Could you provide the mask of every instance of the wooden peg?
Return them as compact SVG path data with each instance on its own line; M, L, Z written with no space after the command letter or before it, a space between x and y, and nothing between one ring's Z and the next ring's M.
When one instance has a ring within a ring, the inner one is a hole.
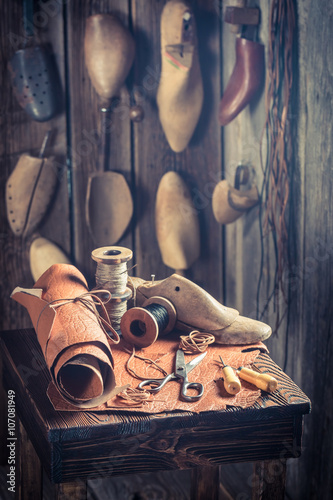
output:
M226 8L224 19L225 22L232 25L251 25L255 26L259 24L259 18L260 20L259 12L259 8L235 7L230 6Z

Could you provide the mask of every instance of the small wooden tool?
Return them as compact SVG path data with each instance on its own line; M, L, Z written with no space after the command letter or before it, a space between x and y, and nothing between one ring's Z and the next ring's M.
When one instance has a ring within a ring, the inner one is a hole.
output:
M263 374L250 369L249 368L239 367L236 372L239 377L248 382L263 390L268 392L272 392L276 390L278 382L274 377L268 374Z
M221 356L219 356L222 364L222 369L224 377L224 386L227 392L234 395L240 392L241 386L240 382L238 378L231 367L225 364Z

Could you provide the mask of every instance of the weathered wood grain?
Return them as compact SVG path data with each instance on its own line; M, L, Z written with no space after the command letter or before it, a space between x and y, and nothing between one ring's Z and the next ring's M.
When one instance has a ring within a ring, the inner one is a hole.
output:
M243 315L255 318L257 306L257 289L259 277L261 253L261 238L259 228L259 206L255 206L234 223L225 226L225 259L226 301L229 306L237 308ZM260 144L265 118L264 93L264 82L256 97L231 123L223 128L223 176L233 187L235 179L235 172L238 164L250 165L255 171L254 182L260 191L263 176L260 159ZM235 46L236 38L229 25L224 24L222 32L222 61L223 89L225 88L235 65ZM264 45L267 59L268 29L270 6L271 2L256 2L260 9L260 23L258 31L258 41ZM262 312L268 297L271 270L265 267L259 304L260 314ZM270 306L262 321L274 326L275 316L274 309ZM265 142L264 140L263 159L265 154Z
M294 240L290 281L293 292L293 300L290 310L290 326L286 344L286 370L308 394L312 398L313 408L311 422L305 422L304 447L308 452L287 480L287 492L297 491L300 498L330 498L333 493L333 453L330 444L333 439L332 417L333 413L333 400L331 387L333 347L331 342L333 313L332 300L333 286L333 227L332 223L333 207L332 197L333 161L333 102L332 98L333 72L333 46L332 42L333 14L332 3L319 0L317 3L297 1L299 38L298 55L298 109L294 119L297 126L297 157L294 176L294 209L295 224L293 230Z
M25 39L22 18L22 2L8 2L1 0L0 5L1 14L0 25L0 82L2 97L0 107L0 183L1 187L0 208L0 299L1 307L0 330L31 326L31 322L27 312L10 299L10 294L16 285L33 286L29 263L29 249L32 239L37 235L42 235L58 243L66 252L70 252L70 230L66 168L66 122L64 112L46 123L34 122L18 104L12 90L7 65L14 52L23 47ZM27 240L15 237L11 231L6 217L5 196L5 185L21 154L25 152L34 155L38 155L45 133L50 127L54 131L53 140L45 154L55 156L59 180L58 187L53 202L36 233ZM65 92L63 43L59 43L63 35L63 23L62 10L60 6L49 15L40 5L36 7L37 18L42 26L39 30L35 24L36 43L50 43L53 48L54 57L60 74L62 85ZM1 447L1 455L5 448ZM38 13L43 14L39 18Z
M0 182L3 188L20 155L25 151L37 156L46 131L51 128L54 132L53 141L46 152L47 155L55 154L56 158L59 181L58 190L52 206L44 218L43 223L38 229L38 233L46 237L50 237L62 246L69 253L69 221L65 155L66 151L65 130L66 125L64 113L45 123L39 123L31 119L19 106L14 97L7 68L8 61L15 51L22 47L23 34L22 21L22 12L19 3L3 3L1 21L1 86L3 94L8 97L2 100L1 109L1 130L2 142L0 159L1 165ZM31 236L28 241L17 238L11 233L6 218L5 199L3 195L0 200L1 206L1 224L0 228L1 242L1 262L0 269L2 286L1 291L1 301L7 314L1 316L1 329L31 325L25 310L17 307L9 297L12 290L16 285L31 286L33 282L30 272L28 252L31 241L36 235ZM62 45L57 42L62 35L62 28L63 22L61 8L51 16L44 13L43 22L43 29L34 28L38 36L35 43L50 43L53 48L54 56L60 75L64 88L64 58Z
M91 257L91 251L96 247L89 233L85 217L85 206L87 186L89 174L97 171L97 163L101 161L100 146L103 141L101 136L102 114L100 110L101 104L98 96L91 84L84 60L83 46L85 30L85 21L88 16L99 13L112 13L118 16L124 24L128 26L128 2L119 0L103 1L69 2L67 8L67 36L68 68L70 139L70 158L72 183L73 233L73 251L77 265L93 286L96 266ZM131 146L129 109L129 94L125 88L117 105L112 104L111 121L107 128L109 147L108 170L117 171L123 174L131 187L132 185ZM133 241L130 228L117 245L133 248ZM111 242L105 241L105 247Z
M21 422L17 418L17 424L16 428L18 441L17 442L17 454L16 481L16 497L21 500L42 500L43 496L42 491L42 466L35 450Z
M56 486L56 491L55 500L69 500L73 499L78 500L86 500L87 496L87 490L86 483L81 480L77 481L73 481L72 483L66 483L60 484Z
M169 147L158 119L156 104L156 96L160 75L160 32L159 27L161 11L165 2L132 0L133 31L138 47L135 68L134 79L143 95L142 104L146 115L142 122L134 125L134 156L136 191L136 221L135 252L138 265L136 274L147 279L154 273L157 279L165 278L173 272L163 265L155 235L155 198L159 182L163 174L170 170L175 170L181 175L189 187L200 222L201 238L201 257L188 271L188 276L200 284L205 284L206 289L216 297L222 298L222 249L221 230L215 223L210 205L212 190L221 169L221 156L220 131L217 120L217 110L219 86L219 20L215 13L214 2L191 1L198 24L199 55L204 87L204 102L202 114L193 137L185 151L181 153L174 153ZM186 224L186 214L184 214L184 224Z
M191 494L191 500L204 500L209 498L211 500L218 500L219 496L219 466L213 467L201 467L192 469Z
M170 500L188 500L190 488L190 471L185 470L183 471L167 471L156 473L150 473L137 475L123 476L117 476L113 478L92 480L87 483L88 492L92 500L98 500L104 498L111 500L133 499L138 500L160 499L164 498Z
M256 463L254 467L254 474L252 480L253 484L252 495L252 500L283 500L285 491L286 467L286 460L273 460L269 461Z
M49 18L49 22L39 33L43 39L52 40L65 89L63 51L65 47L68 57L69 123L72 128L67 134L64 114L52 122L57 130L51 150L57 154L59 165L66 165L66 148L73 159L73 188L71 202L73 210L75 254L77 263L93 282L94 268L89 256L93 245L85 228L83 203L87 176L94 168L98 154L94 132L99 129L98 102L85 71L81 55L84 17L92 13L117 9L125 22L132 23L138 46L138 58L129 82L147 87L141 103L146 111L144 122L131 125L127 118L126 97L115 111L116 129L110 136L115 160L109 167L125 173L132 185L136 202L135 239L128 233L121 243L138 253L138 275L163 277L171 271L162 266L154 234L154 196L160 176L167 170L179 171L191 187L201 220L203 254L188 274L217 298L222 298L223 280L226 285L225 302L249 316L254 314L260 250L256 208L225 230L226 254L222 252L222 231L211 216L210 193L219 179L222 152L224 174L231 182L238 162L250 160L258 168L258 138L263 120L263 96L220 132L216 116L220 90L220 70L224 89L234 64L234 38L219 13L225 3L216 0L191 2L199 14L198 27L201 40L200 55L205 71L205 103L204 116L187 151L180 155L171 153L162 134L154 101L159 74L159 15L164 3L140 0L122 1L63 1L67 32L63 33L63 11ZM291 232L292 274L290 278L293 293L288 337L283 332L267 341L272 356L313 400L313 415L305 421L304 454L301 460L294 462L287 480L287 492L290 498L332 498L332 398L329 384L317 380L332 380L332 345L330 341L332 317L332 143L332 7L330 2L298 1L298 64L293 76L298 80L298 110L293 118L298 130L297 144L298 152L292 183L292 196L295 224ZM2 309L1 330L31 325L26 311L9 299L9 292L18 284L29 287L32 283L28 262L29 243L16 239L10 232L5 215L4 186L20 154L26 151L37 153L48 124L35 123L20 109L12 93L6 68L8 59L17 47L22 30L21 2L1 2L0 39L1 88L3 98L0 105L0 183L2 190L0 201L0 298ZM66 166L55 201L38 232L60 244L68 253L71 249L70 227L71 219L68 204ZM266 45L270 2L259 1L261 15L260 38ZM132 419L130 424L142 429L147 424ZM241 470L238 465L233 475L228 468L228 475L237 477ZM265 319L274 324L274 312ZM221 52L218 48L221 29ZM40 9L42 2L35 2Z
M281 390L266 395L252 407L245 410L234 408L222 411L197 414L182 412L171 414L149 415L119 411L111 413L75 412L55 412L46 395L46 388L50 378L41 355L34 332L29 330L1 334L6 372L6 384L15 390L18 414L26 427L46 470L54 482L71 482L78 478L94 478L162 470L183 469L199 466L210 466L225 463L288 457L300 455L302 415L309 411L309 400L267 356L262 356L263 372L267 366L278 379Z

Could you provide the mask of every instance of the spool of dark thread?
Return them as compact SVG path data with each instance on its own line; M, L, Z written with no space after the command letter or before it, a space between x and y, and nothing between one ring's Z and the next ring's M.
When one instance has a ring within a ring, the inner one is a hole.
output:
M175 326L177 318L175 309L172 303L165 298L156 296L149 299L144 303L142 307L134 307L128 310L122 317L120 325L121 332L125 340L136 347L146 347L154 343L158 337L169 333Z

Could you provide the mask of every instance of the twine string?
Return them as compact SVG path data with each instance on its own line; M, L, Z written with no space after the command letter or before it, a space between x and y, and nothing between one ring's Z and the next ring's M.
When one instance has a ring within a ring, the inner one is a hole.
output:
M132 360L135 358L139 359L143 361L148 365L152 365L165 376L167 376L167 372L160 366L156 362L149 358L136 354L135 348L133 345L132 352L125 348L125 351L129 353L130 355L126 363L126 370L135 378L141 380L145 380L147 379L147 375L142 376L142 375L137 374L135 370L130 366Z
M127 405L131 407L141 407L148 404L151 398L151 394L148 390L144 389L139 389L129 387L117 395L118 398L122 399L122 403Z
M79 303L95 315L98 323L108 340L117 345L120 341L119 335L113 327L110 320L105 304L109 302L111 298L111 291L102 288L101 290L83 293L82 295L75 297L55 299L47 303L42 309L38 317L36 325L36 333L38 336L38 330L40 318L47 307L52 306L53 310L62 306L73 303ZM47 350L51 335L51 329L50 331L46 343L44 355L46 357ZM104 317L97 311L97 306L100 306L105 317ZM103 299L98 296L100 294L107 295L107 299ZM108 333L111 332L112 336Z
M197 330L193 330L188 336L180 336L181 342L180 340L179 348L183 350L186 353L198 353L206 351L209 345L215 342L215 338L213 334L201 332Z
M97 263L95 276L96 280L96 285L95 289L105 288L111 292L114 296L121 296L126 290L128 277L127 262L126 262L115 265L101 263ZM107 311L112 323L116 329L120 329L120 321L127 308L127 302L126 301L109 301L107 307Z

